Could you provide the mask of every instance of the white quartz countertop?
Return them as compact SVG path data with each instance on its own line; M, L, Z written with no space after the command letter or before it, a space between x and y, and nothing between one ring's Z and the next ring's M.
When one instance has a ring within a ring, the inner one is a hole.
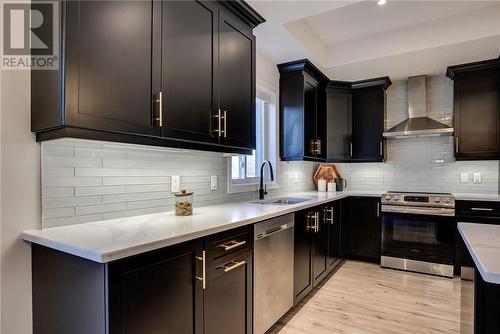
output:
M500 284L500 225L484 224L466 223L458 222L458 229L473 259L478 270L485 281L491 283Z
M24 240L94 261L104 263L202 237L234 228L254 223L310 207L326 203L350 196L368 196L379 197L384 192L380 191L367 192L361 191L348 191L331 193L311 191L286 195L286 197L303 198L311 198L308 201L292 205L266 205L247 202L241 202L201 207L195 207L193 215L184 217L175 216L174 211L131 217L37 230L24 231L20 236Z

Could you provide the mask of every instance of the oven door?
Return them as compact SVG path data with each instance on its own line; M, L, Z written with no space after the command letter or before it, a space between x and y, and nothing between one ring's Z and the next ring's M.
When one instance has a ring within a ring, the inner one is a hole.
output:
M420 213L407 213L385 212L382 209L382 256L422 261L433 263L446 264L453 264L454 260L454 240L455 222L453 216L444 216L431 215Z

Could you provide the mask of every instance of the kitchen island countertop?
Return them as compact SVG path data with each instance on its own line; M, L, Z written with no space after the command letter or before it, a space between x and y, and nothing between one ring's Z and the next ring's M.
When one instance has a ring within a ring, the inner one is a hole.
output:
M500 225L486 224L465 223L459 222L458 225L458 229L474 261L476 267L484 281L496 284L500 284Z

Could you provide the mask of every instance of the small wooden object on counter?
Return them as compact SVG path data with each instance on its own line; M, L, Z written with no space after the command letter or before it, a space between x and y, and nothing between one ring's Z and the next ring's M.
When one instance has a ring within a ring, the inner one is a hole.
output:
M322 179L326 180L327 183L335 180L336 178L341 176L338 170L335 165L336 164L321 164L316 171L313 177L314 182L317 186L318 184L318 180Z
M175 203L175 214L178 216L187 216L192 215L193 211L193 192L186 192L186 190L182 190L182 191L174 194L175 198L176 196Z

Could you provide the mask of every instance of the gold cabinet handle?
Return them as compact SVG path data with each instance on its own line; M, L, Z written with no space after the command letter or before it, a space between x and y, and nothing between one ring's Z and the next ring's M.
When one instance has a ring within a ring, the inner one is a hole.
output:
M154 117L154 121L157 121L159 125L159 127L162 127L163 123L163 99L161 90L158 94L158 97L155 99L153 99L153 102L157 103L159 112L158 117Z
M223 116L222 116L224 120L224 130L222 131L224 135L224 138L228 137L227 136L227 111L225 110L224 109Z
M383 143L381 140L379 143L380 156L383 156Z
M239 242L234 240L233 241L229 241L229 242L218 245L217 247L224 248L225 251L228 251L232 249L237 248L246 244L246 240L240 241Z
M160 90L159 95L159 113L160 127L164 126L163 125L163 100L162 93Z
M353 145L351 141L350 143L350 155L351 159L353 155Z
M217 125L218 123L217 129L213 132L216 132L217 133L219 138L221 137L221 111L222 110L218 109L218 113L213 117L217 118Z
M333 208L324 208L324 217L323 219L324 223L328 223L332 225L334 224L334 212ZM330 215L330 218L327 217L327 213L331 214Z
M226 273L231 271L237 268L246 264L246 261L242 261L238 262L234 261L232 261L228 263L220 266L218 269L224 269L225 274Z
M197 257L195 258L199 261L202 261L202 277L200 277L196 276L196 279L202 282L202 286L204 291L206 288L206 253L204 250L202 253L202 257Z
M471 210L474 211L487 211L489 212L494 210L491 208L480 208L472 207Z
M456 153L459 153L459 138L457 137L455 137L456 147Z

